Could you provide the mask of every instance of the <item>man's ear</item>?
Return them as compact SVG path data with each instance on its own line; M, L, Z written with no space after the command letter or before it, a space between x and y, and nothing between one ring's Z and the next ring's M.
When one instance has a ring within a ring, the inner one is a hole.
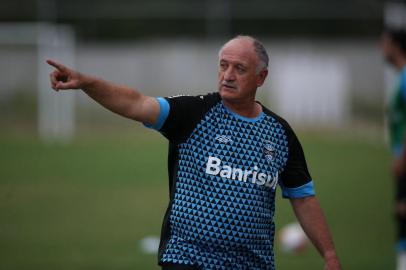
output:
M267 70L266 68L262 70L258 73L257 78L257 85L258 87L262 86L268 74L268 68Z

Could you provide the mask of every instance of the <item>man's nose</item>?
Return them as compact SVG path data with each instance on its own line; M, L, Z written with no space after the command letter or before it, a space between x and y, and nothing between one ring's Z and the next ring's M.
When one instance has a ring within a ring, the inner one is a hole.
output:
M231 81L235 80L235 78L234 69L231 67L229 67L224 73L224 80Z

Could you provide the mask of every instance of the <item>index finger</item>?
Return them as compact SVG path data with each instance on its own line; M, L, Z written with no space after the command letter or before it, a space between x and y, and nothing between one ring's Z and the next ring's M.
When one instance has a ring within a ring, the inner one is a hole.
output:
M59 63L49 59L45 61L50 65L54 67L60 71L64 71L67 70L67 67Z

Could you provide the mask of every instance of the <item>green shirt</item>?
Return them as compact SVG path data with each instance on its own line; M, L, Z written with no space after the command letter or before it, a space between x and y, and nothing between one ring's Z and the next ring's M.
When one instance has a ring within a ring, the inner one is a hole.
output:
M399 81L396 88L394 90L392 98L390 103L389 114L389 123L391 146L394 154L397 155L401 154L403 146L405 140L406 122L406 65L402 70L399 77Z

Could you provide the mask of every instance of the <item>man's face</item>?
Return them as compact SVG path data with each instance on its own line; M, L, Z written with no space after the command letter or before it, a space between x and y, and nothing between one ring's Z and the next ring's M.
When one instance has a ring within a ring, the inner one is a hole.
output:
M220 53L219 58L218 86L221 97L227 101L242 101L255 97L256 89L263 84L267 74L267 70L265 69L257 73L257 68L258 60L251 40L245 39L233 39L225 45Z
M387 34L383 34L382 38L381 39L381 47L386 61L391 64L394 64L394 60L396 52L396 47L391 39Z

